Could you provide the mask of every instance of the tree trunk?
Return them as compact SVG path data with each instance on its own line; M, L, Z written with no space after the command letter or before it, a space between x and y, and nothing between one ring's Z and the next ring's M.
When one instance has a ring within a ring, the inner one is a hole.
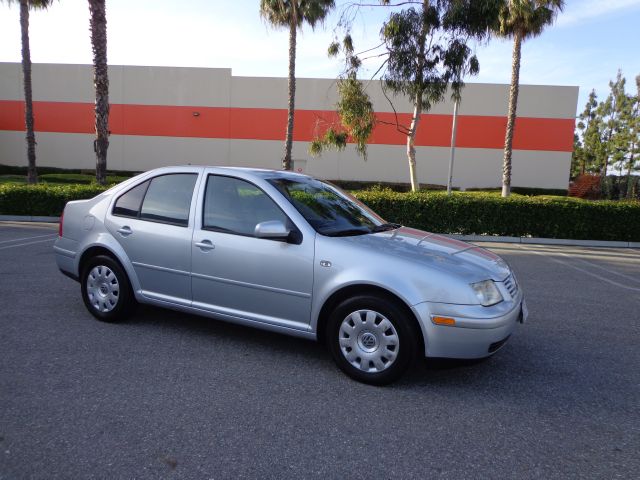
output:
M282 165L282 170L292 170L292 148L294 125L295 103L296 80L295 73L296 52L297 22L296 1L291 2L292 8L291 13L289 39L289 63L288 86L288 110L287 127L285 141L285 150Z
M455 154L457 131L457 121L459 105L460 101L456 99L454 107L452 126L451 147L448 173L447 190L447 194L451 196L452 188L452 182Z
M612 130L610 129L609 131L607 140L606 145L604 149L604 156L602 169L600 175L602 178L606 178L609 162L609 151L611 143L612 135Z
M35 147L36 143L35 139L32 94L32 80L30 50L29 31L29 4L28 0L20 0L20 18L22 42L22 59L23 79L25 106L25 120L28 166L27 181L30 185L37 183L36 158Z
M632 196L632 189L633 183L632 176L632 172L634 164L634 153L636 146L633 142L630 151L630 156L627 175L627 187L626 198L631 200Z
M411 191L414 192L419 189L419 185L417 179L416 164L415 137L422 112L422 95L418 94L415 99L413 116L409 131L407 135L407 154L409 165L411 187Z
M512 158L512 149L514 130L516 118L519 87L519 78L521 55L521 50L522 36L521 32L515 32L512 56L512 75L510 89L509 103L506 134L505 135L505 142L503 166L502 193L502 197L509 197L511 188Z
M94 142L94 148L96 155L96 179L99 184L106 185L107 153L109 142L109 132L108 128L109 112L109 101L108 96L109 86L107 60L107 42L105 0L89 0L91 38L93 54L95 95L95 124L96 138Z
M423 109L423 101L422 96L424 89L421 87L414 97L414 111L410 127L407 136L407 153L409 168L411 187L413 193L419 189L419 184L417 178L415 140L417 130ZM423 5L422 9L423 19L420 35L418 39L418 47L419 53L416 62L416 71L417 71L415 83L421 86L423 81L423 73L425 58L425 52L426 38L428 31L428 25L425 17L425 13L429 7L429 0L423 0Z
M636 80L638 92L635 102L635 108L632 107L632 119L635 119L636 125L632 127L631 131L633 140L632 141L630 151L630 156L628 169L627 188L627 199L632 199L633 179L631 175L635 165L634 164L635 153L638 146L636 141L638 137L638 125L640 125L640 120L639 116L640 112L640 76L636 76Z

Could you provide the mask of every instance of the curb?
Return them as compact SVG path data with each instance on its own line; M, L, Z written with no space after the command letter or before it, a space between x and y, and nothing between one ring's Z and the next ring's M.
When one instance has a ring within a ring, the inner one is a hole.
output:
M571 239L538 238L534 237L517 237L495 236L444 234L444 236L470 242L503 243L533 244L544 245L572 246L593 247L624 248L640 248L640 242L614 241L587 240Z
M27 216L5 215L0 215L0 221L15 222L26 222L49 223L56 223L59 221L59 217L49 216Z
M615 248L640 248L640 242L614 241L585 240L524 237L496 236L475 235L441 234L447 237L470 242L503 243L530 244L568 246L596 247ZM22 216L0 215L0 222L55 223L59 222L59 217L47 216Z

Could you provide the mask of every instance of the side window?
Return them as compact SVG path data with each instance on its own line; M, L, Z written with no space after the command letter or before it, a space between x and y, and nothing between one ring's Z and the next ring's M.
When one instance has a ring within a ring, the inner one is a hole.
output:
M287 216L283 213L273 200L258 187L246 181L230 177L210 175L207 180L203 216L203 228L249 236L253 236L255 227L259 223L266 221L278 220L287 225L289 221Z
M156 177L152 179L144 197L140 211L140 218L148 220L161 222L184 226L188 225L189 212L195 184L197 178L197 174L169 174Z
M112 212L115 215L130 217L138 217L140 212L140 207L145 194L149 185L149 181L147 181L133 188L122 195L117 199Z

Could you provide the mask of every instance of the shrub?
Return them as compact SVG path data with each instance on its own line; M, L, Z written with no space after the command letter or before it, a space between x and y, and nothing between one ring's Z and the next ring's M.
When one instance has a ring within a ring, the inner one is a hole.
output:
M429 231L445 233L577 239L633 241L640 241L640 202L608 201L589 202L567 197L527 197L516 195L503 199L498 194L480 192L468 193L455 193L451 196L438 192L401 193L388 191L369 191L355 193L356 197L365 203L387 220Z
M21 175L26 176L28 169L26 166L16 166L0 164L0 175ZM76 169L65 169L53 167L39 166L38 165L37 170L38 175L53 173L71 173L80 174L82 170Z
M95 170L89 169L68 169L55 167L37 166L37 172L39 177L43 175L52 174L79 174L88 175L95 178ZM27 176L27 166L16 166L0 164L0 175L18 175ZM141 172L130 171L108 170L108 175L114 175L128 178Z
M42 184L32 185L10 184L2 184L0 188L0 214L7 215L52 216L59 216L67 201L92 198L108 188L96 184L92 185L62 185Z
M45 183L68 184L83 184L88 185L96 182L95 176L83 174L59 173L53 173L49 174L44 174L39 176L39 181ZM107 182L109 184L118 183L125 180L130 177L111 175L107 175Z
M569 190L565 189L551 189L545 188L523 187L514 186L510 188L512 193L529 196L549 195L556 196L567 196ZM472 192L480 191L485 192L501 192L502 188L500 187L495 187L491 188L470 188L465 191Z
M406 193L396 192L389 189L378 189L368 191L354 192L355 196L387 220L427 231L444 233L578 239L632 241L640 242L640 202L628 201L587 201L570 197L556 197L550 196L528 197L515 194L505 199L497 192L454 192L450 197L444 192L426 192ZM45 184L33 185L5 184L0 186L0 215L59 216L67 201L94 197L107 188L96 185L63 185Z
M640 200L640 176L608 176L601 179L600 187L601 197L604 199L614 200L632 198L633 199Z

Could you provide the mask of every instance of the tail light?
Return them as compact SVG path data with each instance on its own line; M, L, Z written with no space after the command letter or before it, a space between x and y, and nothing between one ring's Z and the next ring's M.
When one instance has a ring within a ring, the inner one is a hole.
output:
M61 237L63 236L63 225L64 215L64 211L63 211L60 217L59 221L59 225L58 236Z

